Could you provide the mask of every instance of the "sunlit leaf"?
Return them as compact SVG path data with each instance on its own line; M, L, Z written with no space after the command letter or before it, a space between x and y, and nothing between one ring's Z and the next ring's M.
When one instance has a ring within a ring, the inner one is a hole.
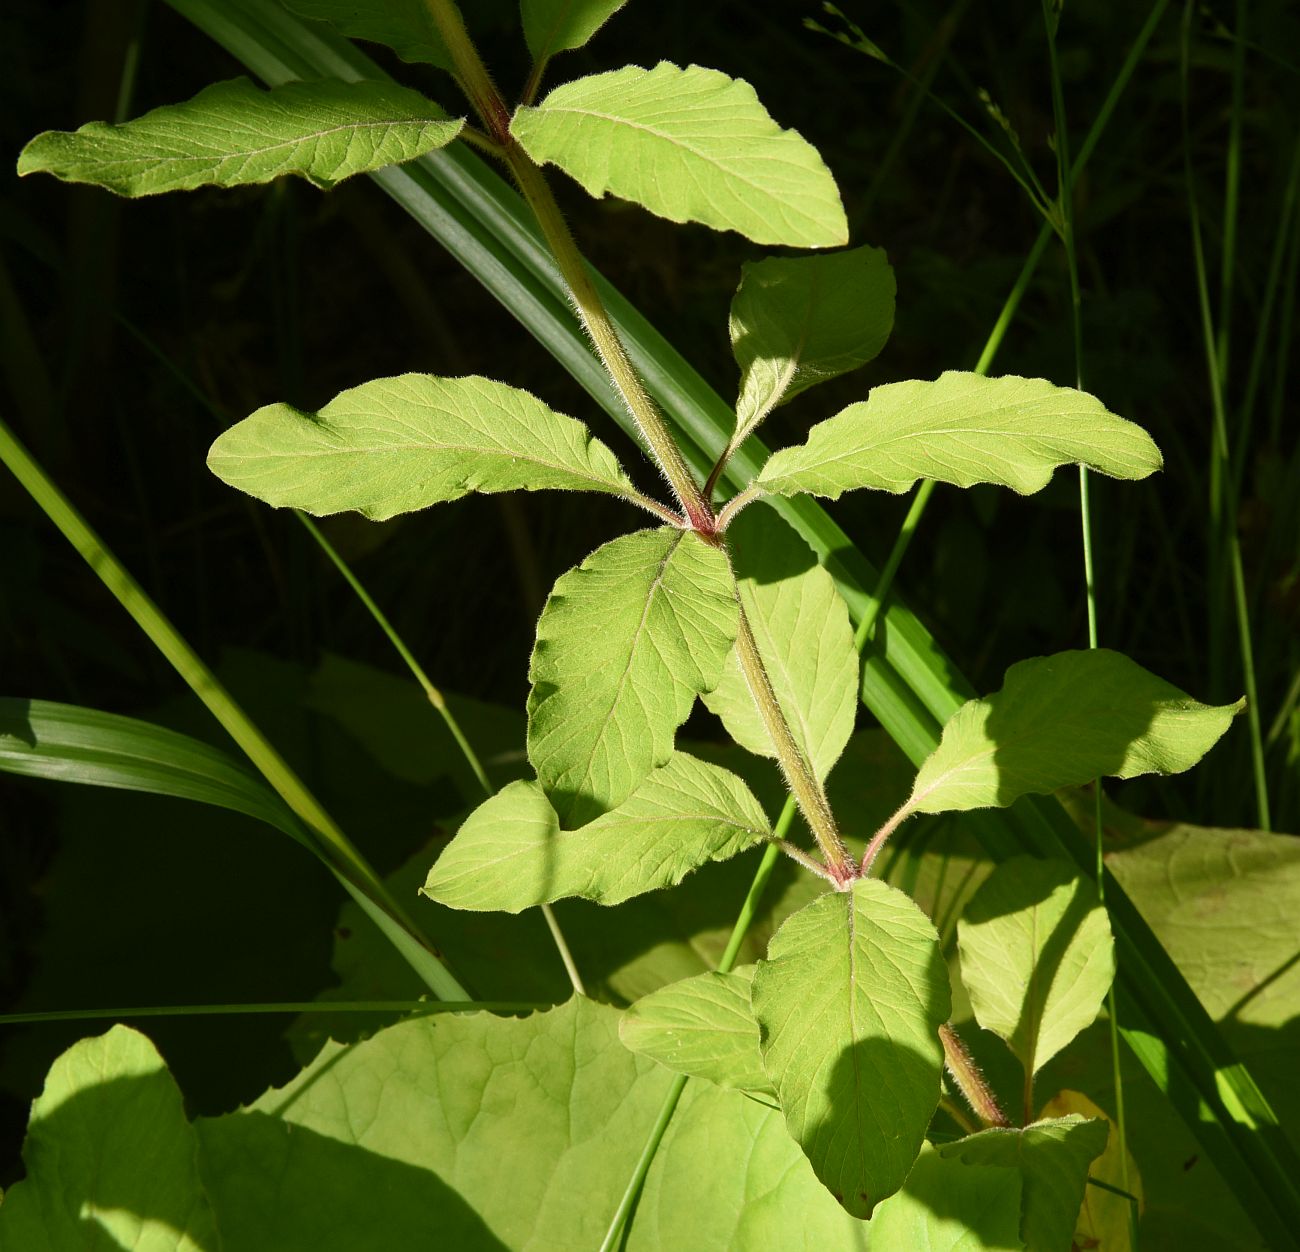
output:
M439 33L426 0L290 0L285 0L286 7L302 16L329 23L343 34L357 39L386 45L408 62L428 63L450 71L454 69L454 61Z
M749 436L771 409L814 385L865 365L880 352L893 326L896 283L884 251L866 246L832 254L787 258L772 258L746 264L731 306L730 331L733 353L741 370L735 444Z
M875 387L866 401L856 403L813 428L806 443L774 453L755 481L769 494L791 495L803 492L836 498L845 491L866 487L901 494L923 477L964 487L979 483L999 483L1025 495L1042 489L1056 467L1075 462L1112 477L1138 480L1161 468L1162 459L1153 441L1140 426L1109 413L1101 402L1090 395L1041 380L1013 376L990 378L951 370L934 381L908 381Z
M353 510L377 521L470 493L552 488L622 494L631 486L613 454L579 421L556 413L527 392L481 377L442 378L411 374L371 381L342 392L313 415L281 402L263 407L222 434L211 447L207 465L223 481L276 507L296 507L317 515Z
M145 1037L123 1026L114 1026L107 1034L79 1041L56 1060L32 1109L23 1155L28 1177L7 1190L0 1206L0 1246L7 1252L66 1252L71 1249L137 1249L141 1252L213 1252L220 1247L216 1222L200 1177L197 1140L183 1110L181 1095L159 1054Z
M653 768L667 763L677 727L685 720L697 694L713 688L736 633L737 610L732 576L725 555L692 532L663 528L623 536L606 544L557 581L541 617L530 670L528 754L563 826L577 826L622 803Z
M30 141L19 157L18 173L48 172L65 181L94 184L124 196L136 197L209 185L230 186L265 183L284 175L297 175L324 189L352 176L411 160L450 143L461 131L463 120L448 120L444 111L416 92L384 81L346 83L332 80L293 83L264 92L244 78L210 85L186 103L163 106L125 124L89 123L74 132L47 132Z
M1022 661L1009 668L1000 692L965 703L945 725L940 744L920 768L908 806L911 811L936 813L1008 805L1025 794L1045 794L1104 776L1128 778L1147 773L1176 774L1196 764L1226 731L1245 701L1225 706L1203 705L1118 652L1102 649L1070 651Z
M858 656L846 607L829 574L818 564L808 546L766 507L743 512L728 532L741 598L780 705L796 741L820 778L824 778L841 754L853 730L857 701ZM734 651L729 654L716 688L703 698L737 742L758 755L776 755Z
M827 247L847 242L847 225L836 185L817 152L794 131L784 130L767 114L750 85L713 70L662 62L650 71L631 66L557 86L537 107L520 107L510 124L512 134L537 163L555 163L597 198L609 192L675 222L696 221L720 230L733 230L756 242L804 247Z
M1114 977L1115 959L1109 921L1092 885L1064 863L1016 856L998 866L970 900L957 926L962 977L979 1025L1005 1039L1028 1073L1034 1073L1095 1019Z
M800 1144L822 1182L851 1215L869 1218L877 1203L900 1188L918 1152L939 1097L943 1052L936 1032L951 1011L948 978L932 924L906 896L876 879L861 879L846 892L831 891L787 920L769 943L768 959L759 963L752 987L753 1012L759 1023L765 1067L775 1087L790 1133Z
M559 52L580 48L625 4L627 0L519 0L526 42L535 63L543 63Z
M754 966L743 966L731 973L711 972L677 982L638 1001L625 1012L619 1031L624 1045L677 1072L708 1080L722 1087L772 1095L772 1086L764 1069L759 1044L759 1029L751 1008L750 995Z
M1022 1180L1020 1233L1026 1247L1037 1252L1070 1252L1076 1220L1083 1198L1090 1163L1102 1152L1107 1142L1108 1123L1073 1115L1035 1123L1021 1129L991 1128L939 1148L942 1155L976 1165L1018 1170Z

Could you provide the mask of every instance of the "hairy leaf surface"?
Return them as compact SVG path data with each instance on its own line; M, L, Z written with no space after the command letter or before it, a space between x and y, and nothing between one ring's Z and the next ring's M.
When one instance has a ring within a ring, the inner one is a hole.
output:
M1120 653L1105 649L1069 651L1022 661L1008 668L1002 690L964 704L945 725L940 744L920 767L907 808L932 813L1008 805L1025 794L1045 794L1105 776L1128 778L1148 773L1173 774L1192 767L1216 744L1245 703L1211 707L1196 701Z
M858 657L847 609L829 573L815 559L806 543L766 507L744 511L727 531L740 595L779 703L795 739L819 777L824 779L842 752L853 730L857 700ZM776 753L733 649L729 654L716 688L703 697L707 706L719 717L735 740L750 751L772 758Z
M527 392L481 377L446 378L410 374L368 382L339 394L314 415L280 402L263 407L218 437L209 452L208 467L225 482L276 507L296 507L319 516L353 509L377 521L470 493L551 488L621 494L632 487L612 453L579 421L556 413Z
M33 139L19 156L18 173L48 172L65 181L98 185L120 195L137 197L210 185L231 186L265 183L284 175L297 175L324 189L354 175L409 161L450 143L461 132L463 120L448 120L444 111L413 90L378 81L348 83L332 80L292 83L265 92L242 78L209 86L187 102L158 108L134 120L117 125L93 121L72 132L46 132Z
M626 1011L620 1026L620 1037L627 1048L648 1056L675 1072L706 1079L724 1088L775 1095L763 1065L758 1025L751 1009L750 992L755 966L743 966L730 973L715 971L677 982L638 1001Z
M876 879L861 879L849 891L828 893L787 920L770 942L768 959L759 963L751 991L754 1014L759 1023L765 1067L775 1087L790 1133L800 1144L822 1182L851 1214L867 1219L877 1203L900 1188L918 1152L939 1097L943 1052L936 1032L951 1012L948 978L933 925L909 898Z
M847 225L836 184L815 149L794 131L784 130L767 114L750 85L710 69L662 62L650 71L631 66L557 86L537 107L520 107L510 124L512 134L536 162L557 164L597 198L610 192L675 222L695 221L721 230L733 230L756 242L804 247L827 247L847 242Z
M864 365L880 353L893 327L896 286L894 275L883 250L867 246L831 254L789 258L772 258L744 264L741 283L732 301L730 319L732 350L742 373L737 410L737 444L753 432L769 411L810 387Z
M1020 1233L1026 1247L1038 1252L1070 1252L1075 1226L1084 1194L1089 1164L1105 1149L1108 1133L1107 1123L1072 1114L1062 1118L1036 1122L1022 1129L990 1128L939 1148L942 1155L978 1166L991 1166L1017 1170L1022 1178Z
M768 493L783 495L807 493L835 498L848 489L871 488L901 494L923 477L963 487L994 482L1026 495L1044 488L1055 468L1076 462L1112 478L1141 479L1161 468L1163 458L1143 428L1108 412L1100 401L1086 393L1040 380L1010 376L994 378L950 370L934 381L908 381L875 387L865 402L856 403L813 428L806 443L774 453L755 480Z
M979 1024L1003 1038L1029 1074L1035 1072L1095 1020L1115 974L1114 948L1108 919L1093 886L1065 863L1020 856L1000 864L972 897L957 925L962 977Z
M456 908L510 912L576 895L608 906L648 891L675 884L705 861L727 859L770 834L765 814L744 783L732 773L679 752L665 765L652 771L620 806L577 830L561 831L558 818L539 783L515 781L475 810L433 867L423 892L440 902Z
M102 1036L80 1040L55 1061L33 1106L23 1153L29 1177L8 1190L0 1207L0 1246L7 1252L66 1252L70 1249L131 1248L146 1252L212 1252L220 1246L213 1212L199 1177L197 1139L184 1113L180 1091L148 1038L120 1024Z
M713 688L736 633L737 611L733 579L725 554L690 532L660 527L611 540L557 581L540 619L530 672L528 755L563 825L576 827L621 804L651 770L669 760L677 727L685 720L697 694Z
M625 4L627 0L519 0L526 42L536 64L544 63L557 53L582 47Z
M382 44L394 50L400 58L409 62L426 63L454 72L454 61L433 20L426 0L286 0L286 7L302 16L329 23L342 34L365 41Z

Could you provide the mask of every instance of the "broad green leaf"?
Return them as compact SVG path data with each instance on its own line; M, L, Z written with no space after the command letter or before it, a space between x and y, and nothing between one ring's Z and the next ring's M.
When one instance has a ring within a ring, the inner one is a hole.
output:
M1108 1136L1105 1149L1090 1165L1089 1174L1091 1178L1136 1197L1139 1216L1143 1206L1143 1188L1139 1170L1131 1152L1121 1142L1116 1124L1087 1096L1079 1092L1066 1090L1060 1092L1045 1104L1040 1117L1045 1120L1062 1118L1074 1114L1106 1123ZM1079 1248L1095 1248L1102 1252L1137 1252L1131 1224L1132 1202L1125 1196L1090 1184L1085 1191L1075 1230L1073 1243Z
M1115 974L1114 948L1108 918L1093 885L1065 863L1018 856L999 864L971 899L957 925L962 978L979 1024L1004 1039L1030 1075L1034 1073L1096 1018Z
M527 392L481 377L442 378L410 374L370 381L340 393L314 415L282 403L265 406L224 432L211 447L208 467L225 482L276 507L295 507L320 516L352 509L376 521L460 497L468 493L552 488L622 494L632 487L612 453L582 423L555 412Z
M427 0L284 0L287 8L305 17L329 23L343 34L357 39L386 45L408 62L426 63L454 72L454 61L435 24Z
M920 767L907 810L932 813L1008 805L1026 794L1045 794L1105 776L1128 778L1148 773L1173 774L1191 768L1215 745L1245 704L1210 706L1201 704L1120 653L1104 649L1069 651L1016 663L1008 669L1001 691L963 704L944 727L941 742Z
M5 1252L53 1252L129 1248L137 1252L216 1252L220 1245L213 1213L199 1175L197 1140L183 1110L180 1092L158 1053L145 1037L119 1024L103 1035L78 1041L55 1062L33 1107L23 1152L28 1177L7 1190L0 1208L0 1248Z
M948 980L934 928L912 900L876 879L860 879L848 891L828 893L787 920L769 943L768 959L759 963L752 987L753 1012L759 1023L764 1065L774 1085L791 1135L799 1142L820 1180L851 1215L868 1218L878 1202L899 1189L916 1157L939 1098L943 1052L936 1032L951 1010Z
M883 250L867 246L825 255L770 259L744 264L741 283L731 304L730 333L733 353L741 371L734 444L742 443L772 409L812 386L862 366L879 354L893 327L896 286L894 275Z
M870 1229L844 1212L818 1182L809 1165L787 1133L780 1113L741 1095L701 1083L689 1083L657 1151L634 1209L627 1245L628 1252L702 1252L721 1248L734 1252L866 1252Z
M851 736L856 712L859 665L847 608L827 573L804 542L767 508L745 511L727 531L740 595L778 700L795 739L820 778L825 778ZM776 755L733 648L729 654L716 688L703 697L708 708L720 717L732 737L745 748L762 756Z
M1055 468L1075 462L1113 478L1141 479L1161 468L1163 458L1143 428L1108 412L1099 400L1082 392L1040 380L1011 376L991 378L951 370L934 381L908 381L875 387L867 400L852 405L813 428L806 443L774 453L755 481L768 494L792 495L804 492L835 498L845 491L866 487L901 494L923 477L964 487L979 483L996 483L1026 495L1044 488Z
M624 1049L617 1038L617 1011L578 998L547 1013L512 1020L482 1013L410 1019L349 1047L328 1044L316 1061L290 1082L226 1117L197 1122L208 1184L226 1247L281 1252L359 1252L363 1249L453 1249L457 1252L500 1252L504 1249L586 1249L598 1247L672 1079L662 1069Z
M725 658L735 638L737 617L734 582L725 554L692 532L662 528L626 535L604 545L557 581L540 618L530 670L528 756L563 825L576 827L621 804L651 770L668 762L677 728L686 718L697 694L715 687Z
M627 0L519 0L526 42L535 64L543 64L559 52L580 48L625 4Z
M750 85L711 69L660 62L652 71L630 66L557 86L537 107L520 107L511 122L511 132L535 162L557 164L596 198L609 192L675 222L696 221L719 230L733 230L756 242L801 247L827 247L847 243L847 225L836 184L815 149L794 131L784 130L767 114Z
M726 771L678 752L663 766L653 770L621 805L577 830L564 831L540 784L529 781L514 782L479 807L468 819L435 864L423 890L429 897L454 908L511 912L575 895L609 906L645 892L673 885L704 861L726 859L770 835L764 812L742 781Z
M177 797L230 809L269 824L301 841L304 829L283 801L260 779L223 752L188 736L152 723L86 708L38 700L0 698L0 772Z
M1020 1233L1026 1247L1034 1252L1070 1252L1076 1221L1082 1202L1090 1163L1105 1149L1109 1127L1105 1121L1088 1120L1076 1114L1034 1123L1022 1129L991 1128L939 1148L942 1155L978 1166L990 1166L1018 1170L1022 1180Z
M1022 1252L1024 1245L1019 1234L1022 1180L1016 1171L948 1160L927 1142L901 1190L881 1203L869 1227L875 1247L905 1252Z
M46 132L33 139L19 155L18 174L47 172L65 181L98 185L123 196L137 197L210 185L229 186L264 183L284 175L297 175L324 189L352 176L409 161L448 144L459 134L464 121L447 119L444 111L416 92L390 83L322 81L293 83L265 92L243 78L211 85L187 102L160 107L134 120L116 125L92 121L74 132Z
M761 1060L759 1030L751 1009L750 992L755 967L745 966L728 973L715 971L677 982L636 1002L624 1015L619 1035L627 1048L648 1056L677 1073L703 1078L725 1088L775 1095Z

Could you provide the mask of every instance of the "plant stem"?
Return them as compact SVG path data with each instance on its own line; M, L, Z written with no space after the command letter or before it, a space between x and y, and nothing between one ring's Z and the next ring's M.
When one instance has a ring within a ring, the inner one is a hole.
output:
M939 1027L939 1037L943 1047L946 1070L984 1127L1009 1127L1011 1123L1001 1109L982 1072L951 1025L945 1024Z
M425 0L429 15L453 60L458 83L492 137L503 143L507 141L510 116L510 111L469 36L458 8L452 0Z
M771 740L787 783L814 836L837 885L843 889L855 875L824 790L805 754L795 740L773 689L737 589L738 627L736 651L740 666L761 718Z
M864 852L859 872L862 877L869 873L885 844L897 829L914 811L910 797L873 835Z

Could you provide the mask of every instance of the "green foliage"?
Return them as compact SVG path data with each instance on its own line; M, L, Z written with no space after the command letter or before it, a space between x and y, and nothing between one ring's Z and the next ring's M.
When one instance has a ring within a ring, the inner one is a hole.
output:
M216 439L208 458L209 467L221 480L277 507L295 507L319 515L354 509L375 521L458 498L468 493L549 488L627 494L632 486L611 452L582 423L556 413L526 392L480 377L444 379L412 374L366 383L341 393L314 415L282 403L261 408Z
M792 495L803 492L836 498L846 491L865 488L901 493L923 478L964 486L995 482L1025 495L1043 489L1055 468L1074 462L1115 478L1141 479L1158 470L1163 461L1150 436L1137 425L1111 414L1092 395L1039 380L1013 377L993 378L950 370L934 382L913 381L877 386L866 400L813 427L806 444L774 453L755 482L769 494Z
M938 1100L942 1055L936 1032L950 1012L950 996L936 935L928 919L906 896L876 880L865 879L846 892L829 893L788 919L770 941L767 959L759 963L752 989L753 1012L759 1023L764 1066L775 1087L789 1130L808 1156L818 1177L849 1213L867 1219L877 1203L900 1188L918 1152Z
M434 867L423 890L432 898L455 908L510 912L576 895L609 906L645 892L675 884L705 860L723 860L766 838L770 832L763 811L740 778L679 751L664 765L651 771L620 805L577 830L564 831L540 784L528 780L512 783L472 813Z
M765 110L748 84L700 66L678 67L663 61L649 72L633 66L580 79L556 88L536 107L521 107L512 118L511 133L535 162L556 164L597 198L607 192L634 202L673 222L695 221L720 230L733 230L756 242L801 247L831 247L847 242L847 226L836 185L816 151L795 132L781 129Z
M999 866L970 900L958 925L962 978L979 1025L1005 1039L1030 1076L1095 1020L1115 975L1114 953L1109 921L1092 885L1063 864L1017 856Z
M822 256L768 259L743 265L742 279L731 305L730 332L733 353L742 373L736 409L737 429L732 444L739 444L752 433L771 410L814 385L860 367L880 353L893 327L896 286L893 272L882 250L866 246Z
M229 186L264 183L284 175L297 175L324 189L350 177L416 158L450 143L461 131L463 120L447 120L445 112L416 92L389 83L325 81L289 84L267 92L243 78L211 85L186 103L161 107L135 120L118 125L93 121L73 133L47 132L33 139L19 156L18 173L48 172L65 181L94 184L124 196L137 197L210 185Z
M725 555L692 532L663 528L624 536L605 545L557 581L539 621L530 672L528 756L563 825L578 826L623 802L653 768L667 764L677 727L685 720L697 694L714 687L736 632L735 588Z
M524 36L535 63L541 65L557 53L582 47L625 4L627 0L519 0Z
M426 0L368 0L365 4L352 0L286 0L286 8L307 18L329 23L343 34L390 47L405 61L427 63L449 71L455 68L453 59L431 16Z

